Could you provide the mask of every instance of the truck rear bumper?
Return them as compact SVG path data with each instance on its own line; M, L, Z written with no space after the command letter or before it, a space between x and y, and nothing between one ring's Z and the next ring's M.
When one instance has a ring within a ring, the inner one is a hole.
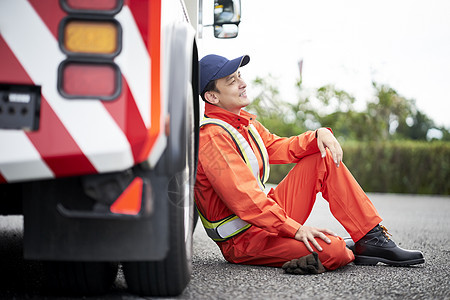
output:
M145 213L133 216L113 217L98 212L85 215L78 213L84 210L75 210L76 214L67 214L68 210L62 211L58 208L63 203L81 203L85 201L92 201L83 190L81 180L77 177L29 183L24 196L24 255L25 259L48 260L89 261L155 261L164 259L169 247L168 233L169 223L169 207L167 197L168 178L163 176L156 176L152 171L145 171L144 175L151 184L152 214Z

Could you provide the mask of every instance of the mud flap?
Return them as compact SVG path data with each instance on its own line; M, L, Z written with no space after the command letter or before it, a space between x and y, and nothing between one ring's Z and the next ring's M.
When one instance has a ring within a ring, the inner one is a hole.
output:
M169 246L169 213L167 200L168 178L161 176L156 176L150 171L142 171L139 176L147 179L151 183L154 213L149 216L137 215L108 218L112 213L104 213L99 209L91 211L86 214L86 203L91 203L92 199L85 194L81 177L77 177L29 183L24 190L24 255L26 259L80 261L162 260L166 256ZM61 210L61 199L64 199L63 203L72 203L71 210Z

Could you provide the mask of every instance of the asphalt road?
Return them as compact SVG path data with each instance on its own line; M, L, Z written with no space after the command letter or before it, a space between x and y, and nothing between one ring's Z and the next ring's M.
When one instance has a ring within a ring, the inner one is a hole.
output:
M195 232L194 237L193 275L189 285L179 299L282 299L286 298L301 299L450 299L450 197L438 197L382 194L368 194L384 219L383 223L389 230L397 244L405 248L422 250L426 260L425 264L412 267L391 267L383 265L371 266L358 266L351 264L339 270L318 275L302 276L284 274L282 270L277 268L235 265L227 263L222 257L217 246L206 235L200 223ZM39 281L40 268L38 264L21 260L22 242L22 217L0 217L0 277L0 299L45 299L36 292ZM310 218L306 224L330 228L342 236L348 235L340 224L336 222L329 212L327 203L319 196ZM127 293L123 277L120 273L113 290L106 296L86 299L144 299Z

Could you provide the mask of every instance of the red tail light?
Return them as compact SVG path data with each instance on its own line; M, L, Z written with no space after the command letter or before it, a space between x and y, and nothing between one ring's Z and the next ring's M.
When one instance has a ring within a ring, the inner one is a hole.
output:
M58 91L64 98L73 99L83 99L113 100L120 96L121 90L121 73L118 66L114 62L114 58L121 52L122 30L120 24L114 17L122 8L124 0L59 0L61 6L69 15L60 21L58 40L61 50L67 55L67 59L61 63L58 69Z
M116 97L120 90L120 73L116 65L109 63L92 63L69 62L61 64L59 88L66 98L96 98L104 100L110 100Z
M66 11L73 12L77 11L78 12L93 12L95 11L100 12L104 12L117 13L118 10L120 10L123 0L64 0L60 2Z

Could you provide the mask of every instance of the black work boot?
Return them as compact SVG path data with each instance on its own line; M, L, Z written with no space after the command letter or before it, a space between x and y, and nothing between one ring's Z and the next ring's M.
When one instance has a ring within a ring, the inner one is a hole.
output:
M422 252L414 250L405 250L395 244L388 236L387 229L381 225L377 225L375 228L368 232L365 236L355 243L354 249L355 259L354 263L357 265L375 265L379 262L395 266L406 266L424 263L424 258Z
M355 250L355 243L352 239L351 237L344 237L343 240L345 241L346 245L346 247L352 251L354 254Z

